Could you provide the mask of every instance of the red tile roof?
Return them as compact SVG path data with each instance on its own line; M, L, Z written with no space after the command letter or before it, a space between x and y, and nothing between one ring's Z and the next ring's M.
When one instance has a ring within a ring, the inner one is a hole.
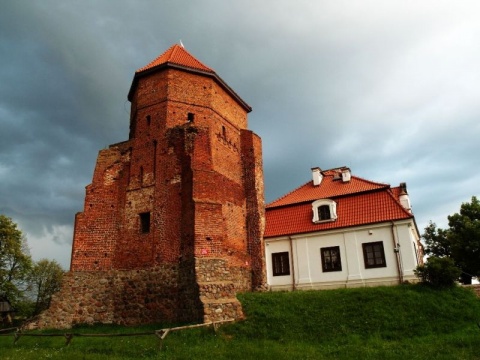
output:
M136 73L139 73L166 64L172 64L191 69L198 70L210 73L215 73L212 69L202 63L185 50L181 45L175 44L162 54L154 60L147 65L137 70Z
M381 189L387 189L391 185L374 182L358 177L352 175L350 182L342 182L341 178L339 179L335 179L335 174L339 172L335 170L328 170L326 171L322 171L323 179L319 186L314 186L312 180L289 193L267 205L267 208L280 206L321 199L328 198L367 191Z
M325 170L323 180L319 186L313 186L311 181L268 205L266 209L266 226L264 238L336 229L362 225L413 218L413 215L404 209L398 200L399 188L392 188L387 184L375 183L352 175L350 182L342 182L342 180L334 180L333 172ZM336 202L337 219L331 222L313 223L312 202L320 199L330 199Z

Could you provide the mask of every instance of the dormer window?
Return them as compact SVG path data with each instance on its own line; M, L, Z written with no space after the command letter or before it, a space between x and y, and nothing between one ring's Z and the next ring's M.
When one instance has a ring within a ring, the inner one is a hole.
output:
M318 216L319 220L327 220L331 219L330 205L322 205L317 208L318 212Z
M336 203L332 200L324 199L315 201L312 205L313 217L312 221L315 223L320 223L325 222L332 221L336 220L337 216L336 211Z

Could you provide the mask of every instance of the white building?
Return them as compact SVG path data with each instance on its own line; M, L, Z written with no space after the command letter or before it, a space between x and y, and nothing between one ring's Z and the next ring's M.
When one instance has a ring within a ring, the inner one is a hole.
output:
M409 197L404 182L398 187L366 180L352 175L349 168L344 167L321 172L319 168L312 169L312 180L266 206L266 217L265 242L268 284L272 290L319 289L400 284L405 281L417 281L413 270L423 262L423 249L419 240L419 234L411 208Z

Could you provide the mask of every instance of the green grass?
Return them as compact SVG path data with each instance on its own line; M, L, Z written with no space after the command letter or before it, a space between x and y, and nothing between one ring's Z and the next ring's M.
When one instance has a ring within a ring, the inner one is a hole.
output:
M446 290L437 290L417 285L321 291L308 291L273 293L246 293L239 296L248 318L244 321L222 326L216 334L211 328L200 328L172 332L166 337L161 350L156 336L100 338L75 337L67 347L63 337L23 337L14 345L12 336L0 338L0 359L214 359L408 359L480 359L480 302L470 291L459 287ZM77 333L120 333L145 332L172 326L168 323L134 328L111 326L80 327L67 331Z

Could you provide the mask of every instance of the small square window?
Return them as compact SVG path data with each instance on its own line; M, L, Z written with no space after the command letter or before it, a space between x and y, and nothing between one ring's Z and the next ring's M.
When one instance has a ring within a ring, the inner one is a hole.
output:
M342 270L340 254L340 249L337 245L336 247L321 248L321 254L322 268L323 272L341 271Z
M318 207L318 216L319 220L327 220L331 219L330 205L322 205Z
M386 267L385 253L384 252L383 242L379 242L363 243L362 245L363 249L365 268L371 268Z
M194 122L194 113L188 113L187 116L187 122Z
M290 275L289 258L289 253L287 252L281 252L277 253L272 253L273 276L281 276Z
M150 231L150 222L151 224L150 217L150 212L145 212L147 213L141 213L139 214L140 218L140 227L141 233L149 233Z

